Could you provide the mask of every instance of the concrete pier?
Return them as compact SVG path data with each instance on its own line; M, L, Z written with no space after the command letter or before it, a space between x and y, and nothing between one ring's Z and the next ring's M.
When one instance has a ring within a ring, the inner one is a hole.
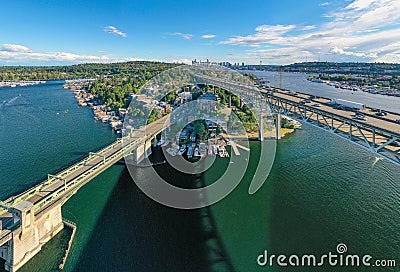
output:
M263 122L262 111L261 111L259 116L258 123L258 140L260 141L264 141L264 129Z
M13 208L12 214L13 218L11 223L17 228L9 227L13 230L7 241L3 240L0 246L0 257L6 261L5 266L6 271L14 272L20 268L41 250L41 247L62 230L63 226L61 212L61 202L59 201L54 203L35 215L33 202L23 201Z
M276 117L276 125L275 123L276 129L276 139L279 140L281 139L281 132L280 134L281 126L281 114L277 114L275 115Z
M151 140L146 140L135 149L132 152L133 160L135 163L139 163L144 159L148 157L152 153L151 146L152 145Z

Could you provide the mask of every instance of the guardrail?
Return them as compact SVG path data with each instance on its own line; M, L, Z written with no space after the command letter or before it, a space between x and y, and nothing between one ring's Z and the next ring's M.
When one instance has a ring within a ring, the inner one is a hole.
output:
M124 156L125 152L128 152L136 147L137 144L143 141L143 139L137 139L123 147L111 155L105 158L105 160L95 165L81 174L75 178L67 182L65 187L63 186L58 189L51 194L35 204L35 211L39 210L47 204L55 200L55 199L65 197L64 202L70 198L73 194L68 195L68 193L77 191L81 187L89 181L114 164Z
M40 183L28 190L14 197L10 198L6 200L7 204L15 205L27 199L31 196L35 194L45 187L52 184L53 183L59 179L52 177L51 177ZM90 156L87 156L87 157L80 161L75 164L74 164L58 173L57 172L57 176L61 178L70 174L71 173L84 166L89 162L96 159ZM118 138L116 141L102 149L97 152L98 153L103 153L113 148L117 145L121 144L122 139Z

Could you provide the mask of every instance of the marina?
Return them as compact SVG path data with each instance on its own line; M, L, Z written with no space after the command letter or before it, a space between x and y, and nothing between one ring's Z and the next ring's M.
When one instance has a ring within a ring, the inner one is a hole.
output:
M14 88L17 87L21 87L37 85L46 83L46 81L42 80L19 80L15 81L0 81L0 88L3 87L10 87Z
M320 83L337 88L354 92L360 91L373 94L378 94L383 95L400 97L400 90L389 87L380 86L376 85L361 85L359 84L357 85L353 83L345 81L341 82L340 82L310 78L309 76L308 80L315 83Z

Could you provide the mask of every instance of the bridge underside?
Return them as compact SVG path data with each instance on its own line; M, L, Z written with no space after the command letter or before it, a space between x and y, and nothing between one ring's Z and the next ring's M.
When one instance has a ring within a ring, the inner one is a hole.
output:
M361 122L357 120L348 118L321 110L302 104L270 95L266 97L272 113L281 114L299 120L297 121L306 122L311 124L352 142L363 148L368 150L400 166L400 136L397 134L387 130L378 128Z

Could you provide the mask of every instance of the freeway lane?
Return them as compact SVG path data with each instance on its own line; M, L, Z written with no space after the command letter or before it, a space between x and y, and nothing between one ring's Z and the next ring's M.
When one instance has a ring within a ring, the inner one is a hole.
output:
M366 121L362 121L358 120L360 122L379 128L383 130L388 130L400 135L400 124L397 124L394 122L387 121L377 117L368 116ZM314 108L328 112L350 119L354 119L354 112L337 109L320 103L320 107L314 107ZM306 96L302 94L295 96L286 92L280 91L275 91L274 96L288 100L298 103L302 100L309 98L311 96ZM313 102L305 104L309 107L312 107ZM314 101L317 103L321 102L321 100L317 100L319 101ZM323 100L325 103L327 101Z
M162 130L164 123L169 122L169 116L166 116L146 126L145 132L146 136L141 139L141 133L135 133L130 137L128 142L125 137L123 143L120 138L115 142L97 152L101 156L95 155L89 156L67 169L53 175L50 179L43 182L37 186L34 186L40 188L32 194L30 189L23 193L18 195L18 201L13 201L17 197L11 197L4 202L13 206L24 200L30 201L36 205L50 197L57 192L63 191L65 185L68 190L58 197L53 199L42 207L38 207L42 210L46 206L69 193L75 190L81 186L74 185L75 181L80 179L83 176L98 168L102 165L104 160L109 161L107 160L117 161L123 157L122 149L127 148L132 149L139 144L151 139ZM9 213L4 211L1 217L5 220L11 216ZM87 182L102 172L103 170L99 171L88 178L90 179L84 181ZM142 140L138 143L135 142L140 139ZM133 146L128 146L129 144L133 144ZM114 155L120 153L117 157ZM25 192L26 197L23 196Z

